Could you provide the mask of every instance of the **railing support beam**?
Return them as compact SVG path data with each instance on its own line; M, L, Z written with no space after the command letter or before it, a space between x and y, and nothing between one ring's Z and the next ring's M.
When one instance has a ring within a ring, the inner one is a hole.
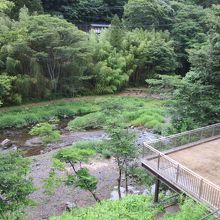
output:
M158 203L159 199L160 184L160 180L159 177L157 177L155 185L154 199L154 203Z

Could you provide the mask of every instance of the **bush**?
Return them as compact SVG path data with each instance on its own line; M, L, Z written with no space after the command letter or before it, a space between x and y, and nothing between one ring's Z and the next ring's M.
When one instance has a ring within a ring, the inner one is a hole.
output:
M164 220L196 220L200 219L206 215L208 214L206 207L205 207L200 204L194 202L193 200L189 199L188 198L180 207L180 212L178 212L174 214L167 214L164 216ZM214 220L214 217L210 216L212 217L207 217L206 220Z
M20 152L12 152L8 153L0 154L0 193L1 197L0 202L0 219L13 219L11 220L20 219L25 219L21 218L22 214L23 208L30 203L29 195L34 191L32 184L29 178L27 178L30 166L30 161L22 156Z
M94 141L79 141L73 144L72 147L79 148L89 148L94 150L98 153L102 154L105 158L110 158L112 155L110 151L108 151L106 145L105 147L105 142L101 140L94 140L96 141L92 140Z
M152 208L150 206L150 199L144 196L127 196L121 200L115 201L105 201L100 204L97 204L93 207L77 209L73 209L71 213L64 213L62 216L58 217L53 217L49 219L51 220L87 220L123 220L131 219L134 220L149 220L153 219L153 218L158 211L158 209Z
M37 136L39 136L42 140L43 144L47 144L55 142L59 140L60 140L60 132L56 130L55 131L54 125L52 125L48 123L42 123L38 124L34 127L33 127L29 133L32 135Z
M131 166L128 171L128 174L136 180L139 184L144 185L148 187L152 186L154 183L154 178L153 176L148 174L143 168L136 166Z
M103 114L99 112L95 113L91 113L87 115L80 117L75 118L75 119L70 122L69 122L68 126L71 131L83 130L87 130L92 129L102 128L104 123L105 123L105 118Z

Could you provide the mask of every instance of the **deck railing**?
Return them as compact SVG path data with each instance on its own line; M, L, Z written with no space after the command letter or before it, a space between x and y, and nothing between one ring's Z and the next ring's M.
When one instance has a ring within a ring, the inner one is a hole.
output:
M220 123L212 125L201 128L195 129L190 131L184 132L166 137L164 137L151 141L150 141L146 143L155 149L156 149L160 151L166 151L173 150L181 146L182 147L185 145L192 145L200 143L198 142L203 142L214 138L218 136L220 136ZM145 148L143 148L143 154L145 155L151 153L149 152L145 152Z
M177 187L186 193L190 195L200 201L203 202L211 208L216 209L220 208L220 187L219 187L208 180L199 175L172 159L164 153L160 151L166 151L184 145L200 142L220 136L220 123L214 125L174 135L146 143L144 143L143 150L143 162L157 173Z

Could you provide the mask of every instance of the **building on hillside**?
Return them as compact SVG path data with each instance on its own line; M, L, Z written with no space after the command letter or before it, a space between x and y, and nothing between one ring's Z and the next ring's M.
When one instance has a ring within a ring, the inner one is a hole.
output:
M100 34L102 30L103 30L110 27L112 25L108 24L102 24L94 23L90 25L90 30L94 30L96 34Z

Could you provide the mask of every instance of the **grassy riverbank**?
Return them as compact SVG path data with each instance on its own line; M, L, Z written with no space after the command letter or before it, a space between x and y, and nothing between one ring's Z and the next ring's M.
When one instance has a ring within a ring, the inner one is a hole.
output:
M92 128L101 127L101 124L107 119L103 117L102 112L103 106L110 105L113 103L119 103L121 107L120 113L123 115L126 121L125 122L130 126L144 126L150 128L159 128L164 121L166 113L166 106L165 108L166 101L155 99L148 99L140 97L100 96L101 97L97 97L84 98L76 100L71 99L45 103L37 105L38 104L26 105L5 109L0 112L0 129L13 128L17 128L29 126L35 124L39 122L46 121L56 118L62 119L67 117L71 118L76 117L70 124L71 130L85 130L88 128Z

